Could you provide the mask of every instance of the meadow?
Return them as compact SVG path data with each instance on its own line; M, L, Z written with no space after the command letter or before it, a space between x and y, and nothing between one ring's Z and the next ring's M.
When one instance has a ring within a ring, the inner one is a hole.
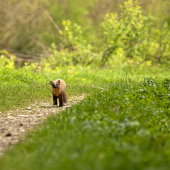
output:
M1 76L0 89L1 93L0 98L0 111L5 111L19 107L25 107L36 100L47 101L45 100L51 101L51 91L50 80L55 80L61 78L66 81L67 86L67 90L68 96L73 96L76 94L87 93L85 94L93 93L93 89L97 87L102 88L109 82L112 82L126 77L127 80L132 80L139 81L149 76L166 78L169 74L168 68L150 67L139 68L135 67L127 68L111 68L113 69L105 68L101 69L97 68L83 67L72 67L58 68L54 71L51 70L43 71L40 70L36 72L37 68L34 63L31 65L25 66L19 69L9 68L0 69L0 78Z
M11 106L20 107L26 106L30 102L38 100L51 100L51 94L49 80L59 76L63 73L62 76L68 85L67 90L69 96L76 94L86 93L88 96L78 104L58 114L51 116L39 127L27 135L26 142L20 142L14 147L6 152L4 156L0 159L0 169L5 170L19 170L23 169L28 170L35 169L39 170L70 169L94 170L111 169L170 169L170 164L169 160L170 152L170 137L169 133L170 129L169 123L170 107L170 80L168 76L170 72L168 69L156 68L140 68L112 69L72 68L72 70L68 69L63 72L59 68L56 74L51 74L52 72L40 74L31 72L21 72L22 69L9 74L5 73L6 77L6 83L3 91L15 89L18 91L14 93L14 98L20 97L14 101L9 92L8 97L7 104L11 103ZM18 89L24 89L27 93L27 98L22 94L23 90ZM10 75L12 74L13 81L7 81ZM2 102L1 107L1 111L5 109Z

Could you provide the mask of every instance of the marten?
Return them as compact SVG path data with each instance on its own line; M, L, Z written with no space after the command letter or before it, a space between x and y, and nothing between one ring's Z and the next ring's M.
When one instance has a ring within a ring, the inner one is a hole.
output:
M57 98L59 98L59 107L63 107L63 104L67 102L66 88L66 84L63 80L59 79L55 80L57 81L50 81L50 83L52 87L53 103L53 105L57 105L58 104L57 102Z

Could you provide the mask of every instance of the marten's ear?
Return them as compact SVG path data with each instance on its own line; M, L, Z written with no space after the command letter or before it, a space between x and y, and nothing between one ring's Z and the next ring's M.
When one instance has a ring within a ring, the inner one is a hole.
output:
M59 79L57 83L60 84L60 80Z
M53 81L50 81L51 87L53 85Z

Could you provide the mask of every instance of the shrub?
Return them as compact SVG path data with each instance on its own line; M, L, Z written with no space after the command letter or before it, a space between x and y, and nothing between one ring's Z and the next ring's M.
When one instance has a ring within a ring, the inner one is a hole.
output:
M149 18L143 15L142 16L142 11L137 0L134 1L130 0L126 2L125 1L124 6L120 6L121 12L119 17L117 13L113 14L107 14L105 20L102 24L102 25L104 32L104 43L105 45L102 60L103 64L111 58L117 57L117 53L121 49L124 56L130 59L134 59L140 57L143 62L148 41L148 24Z
M142 10L138 0L129 0L124 3L124 5L120 7L121 11L120 15L111 13L106 15L106 18L102 24L104 32L104 47L102 59L102 63L103 65L110 60L113 64L118 58L122 63L125 62L128 64L130 58L132 63L140 64L148 60L160 62L162 60L167 60L170 53L169 42L170 34L168 25L165 23L162 30L157 29L153 28L152 22L153 18L150 16L146 16L142 14ZM121 54L124 57L120 57Z
M57 49L55 43L52 44L50 49L49 50L52 54L49 58L41 60L44 67L45 66L47 62L51 64L49 65L53 68L58 67L56 66L74 65L78 65L78 64L86 66L90 64L95 63L98 54L92 51L93 49L91 45L87 43L82 34L82 29L80 25L73 23L72 22L68 20L64 20L62 23L63 28L64 29L59 31L61 41L60 48L61 49Z
M60 38L61 42L60 47L57 48L54 42L49 50L53 54L47 59L42 60L43 65L44 67L48 61L48 66L55 68L56 66L75 65L79 65L86 66L91 64L96 65L108 65L113 67L128 66L132 65L143 66L149 66L153 63L165 63L169 62L170 58L170 33L169 29L168 24L165 23L161 29L153 28L153 22L154 18L150 16L146 16L142 14L142 10L140 4L138 0L128 0L120 8L121 11L119 16L117 13L113 13L107 14L105 19L101 25L103 29L104 33L103 44L103 48L99 48L94 52L93 46L84 39L81 26L78 25L68 20L64 20L62 23L63 29L59 31Z
M17 57L11 54L5 50L0 50L0 70L5 68L10 69L15 69L15 59Z

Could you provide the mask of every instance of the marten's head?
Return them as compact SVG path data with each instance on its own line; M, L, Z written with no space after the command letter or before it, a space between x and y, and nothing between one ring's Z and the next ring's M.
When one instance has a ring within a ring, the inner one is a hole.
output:
M50 85L51 83L52 88L60 88L60 80L55 80L57 81L50 81Z

